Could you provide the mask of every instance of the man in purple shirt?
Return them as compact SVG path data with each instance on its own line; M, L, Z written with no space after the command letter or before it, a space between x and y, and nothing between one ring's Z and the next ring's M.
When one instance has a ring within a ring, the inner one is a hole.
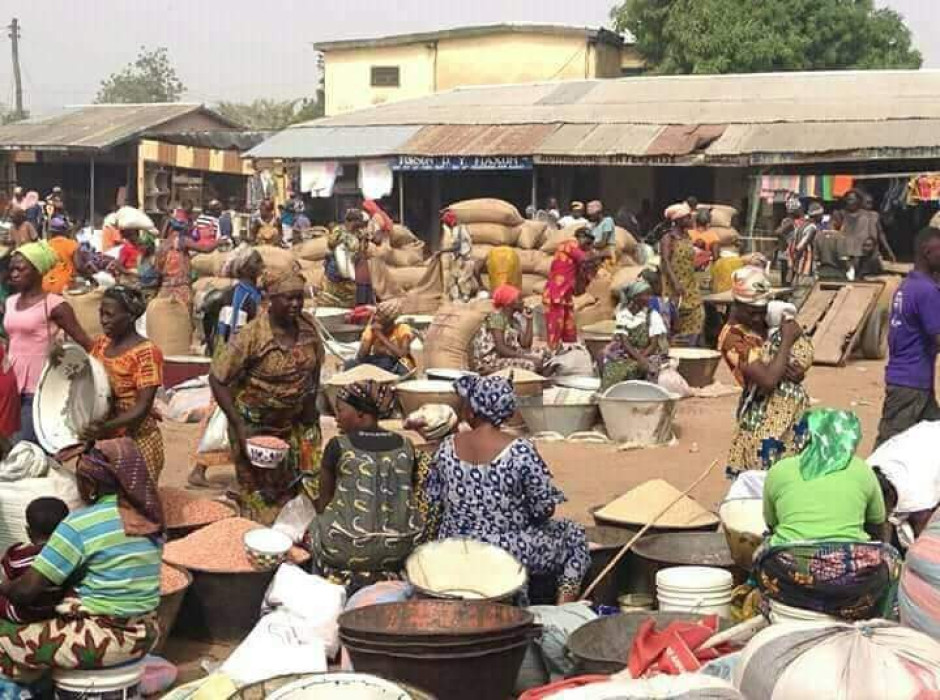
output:
M892 301L888 341L889 357L886 369L886 393L876 446L922 421L940 420L940 409L935 397L935 367L940 339L940 237L940 229L928 228L921 231L915 239L915 266L899 287Z

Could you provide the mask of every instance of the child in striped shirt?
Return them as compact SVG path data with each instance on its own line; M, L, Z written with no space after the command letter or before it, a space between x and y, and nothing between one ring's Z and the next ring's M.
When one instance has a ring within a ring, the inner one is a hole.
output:
M26 510L27 531L30 543L16 543L9 547L0 561L0 568L5 579L12 581L24 575L32 566L34 561L59 524L70 513L67 505L58 498L42 497L30 502ZM63 590L56 590L43 595L37 603L26 607L18 608L4 596L0 596L0 618L19 624L49 619L55 616L55 607L62 598Z

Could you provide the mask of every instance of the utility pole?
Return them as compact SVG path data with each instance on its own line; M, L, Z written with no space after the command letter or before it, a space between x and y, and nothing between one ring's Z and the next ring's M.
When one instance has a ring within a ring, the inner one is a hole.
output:
M20 36L20 27L17 18L13 18L11 24L8 28L11 41L12 53L13 73L15 89L15 119L19 120L25 117L23 106L22 86L19 56L19 48L18 43Z

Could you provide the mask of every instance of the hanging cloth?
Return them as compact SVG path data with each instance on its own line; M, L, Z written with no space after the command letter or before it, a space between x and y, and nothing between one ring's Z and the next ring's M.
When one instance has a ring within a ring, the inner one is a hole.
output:
M363 197L367 199L378 200L388 196L392 193L393 185L393 174L388 160L361 160L359 164L358 184Z
M835 198L839 198L843 196L853 188L854 184L854 179L852 176L842 175L834 175L833 194Z
M309 192L313 197L322 198L327 198L332 196L334 186L337 175L338 163L334 161L306 161L301 163L300 190L304 192Z
M834 192L834 176L830 175L825 175L823 178L822 197L824 201L832 201L835 199Z

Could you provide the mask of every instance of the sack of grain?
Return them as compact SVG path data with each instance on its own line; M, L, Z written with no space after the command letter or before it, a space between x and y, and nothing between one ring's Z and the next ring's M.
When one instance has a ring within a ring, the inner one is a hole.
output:
M466 225L474 244L504 245L515 246L520 232L520 228L493 223L478 223Z
M734 226L734 220L738 213L737 209L729 205L711 204L699 204L699 209L705 209L710 211L711 219L711 227L729 228Z
M540 248L543 253L554 254L561 243L566 240L573 240L575 237L575 233L582 225L573 225L562 229L552 230L548 230L544 242Z
M548 223L545 221L526 220L519 228L519 232L517 242L518 247L528 250L533 250L539 248L545 241L548 227Z
M65 291L64 298L72 308L79 323L83 330L92 338L104 334L100 321L99 313L101 301L105 290L99 287L80 293Z
M189 355L192 333L192 324L189 310L186 305L173 298L165 297L158 297L151 301L147 308L147 337L160 348L164 355Z
M426 366L438 368L469 369L469 346L471 341L486 317L493 309L492 302L488 300L479 300L464 304L457 302L447 304L438 311L426 334L424 350Z
M191 268L198 277L218 277L221 273L222 266L228 254L218 250L211 253L197 254L191 257Z
M739 233L735 228L726 227L712 226L712 231L718 235L719 246L724 247L728 247L737 245L739 240Z
M436 313L440 308L443 302L443 297L439 294L430 294L417 290L410 291L402 298L402 314L418 314L423 315Z
M426 266L410 266L406 267L388 267L387 274L391 281L403 291L409 291L415 288L423 279L427 270Z
M404 225L395 224L389 237L391 245L396 248L404 247L418 243L424 243L409 229Z
M286 272L292 269L298 269L295 259L291 251L274 246L266 245L261 245L256 247L264 262L265 270L273 272Z
M477 261L486 261L490 252L497 246L485 244L480 244L478 245L473 245L471 249L471 257Z
M318 237L316 238L302 242L294 246L292 250L295 257L300 260L315 261L321 261L326 258L328 252L327 237Z
M640 266L624 266L618 268L614 274L610 284L611 289L619 294L620 290L637 280L644 267Z
M203 277L193 282L193 292L198 296L216 290L225 291L236 284L236 280L231 278L221 277Z
M524 221L517 208L510 203L502 200L489 198L482 198L457 202L447 207L456 214L459 223L469 224L478 223L487 223L500 224L507 227L516 227L521 225Z
M543 294L547 281L546 277L535 274L522 274L522 292L524 296L535 295Z
M388 255L385 259L388 265L402 268L420 266L424 260L424 243L418 242L419 243L400 248L391 248Z
M617 226L615 229L615 249L618 254L628 254L632 255L635 251L637 246L637 242L634 236L624 228Z
M523 274L533 274L540 275L544 277L548 276L552 260L552 256L537 250L529 250L519 249L517 252Z
M325 270L322 262L312 263L308 263L305 267L302 263L301 269L301 273L305 279L308 286L319 288L323 286L325 275Z

